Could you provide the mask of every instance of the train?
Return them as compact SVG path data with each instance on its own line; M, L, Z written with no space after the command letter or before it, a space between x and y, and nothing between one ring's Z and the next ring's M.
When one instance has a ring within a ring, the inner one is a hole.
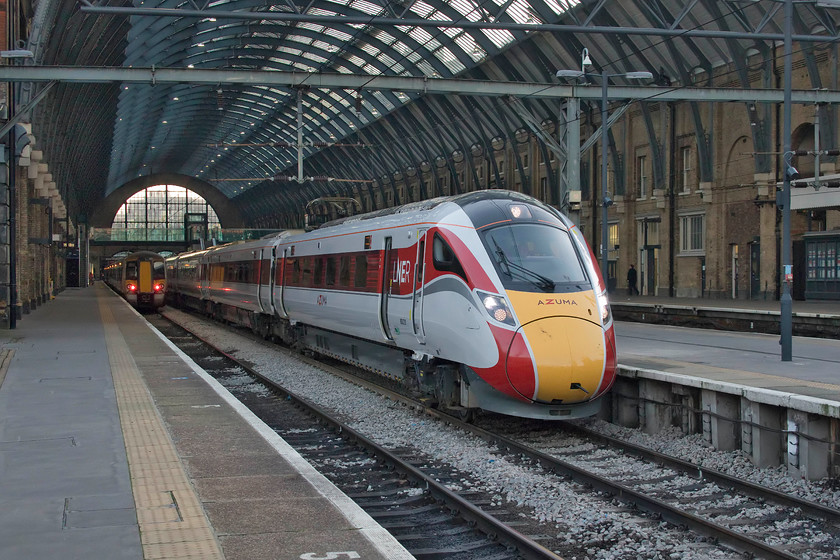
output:
M266 338L273 337L294 348L335 358L378 374L439 407L468 419L480 410L521 417L541 419L571 419L596 415L603 396L615 381L617 344L605 285L590 247L574 223L559 211L525 194L502 190L485 190L445 196L331 221L310 232L285 230L253 241L235 243L172 256L166 260L167 301L248 328Z
M123 258L113 262L104 267L103 272L105 282L114 290L121 295L135 308L142 311L154 311L165 304L166 281L165 276L165 259L160 254L149 251L138 251L129 254Z

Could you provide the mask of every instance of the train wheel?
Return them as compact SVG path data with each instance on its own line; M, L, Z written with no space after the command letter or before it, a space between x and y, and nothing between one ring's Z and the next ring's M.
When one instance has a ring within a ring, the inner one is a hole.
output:
M458 419L466 423L473 423L476 417L477 409L473 408L460 407L460 408L456 410Z
M269 338L270 328L270 324L269 320L262 316L258 316L256 326L257 334L264 340Z

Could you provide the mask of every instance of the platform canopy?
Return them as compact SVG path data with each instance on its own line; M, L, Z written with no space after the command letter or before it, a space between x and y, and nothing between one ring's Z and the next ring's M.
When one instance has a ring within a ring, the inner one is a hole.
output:
M171 172L203 179L227 196L252 225L277 225L277 216L300 211L310 199L393 188L393 180L433 168L445 169L534 137L548 150L564 109L563 88L549 96L545 91L562 84L555 74L558 69L580 69L582 49L587 48L595 72L649 71L655 76L651 84L675 92L710 86L714 70L733 64L728 87L749 88L750 72L766 68L782 41L783 3L771 1L713 0L658 1L640 0L289 0L273 3L251 0L140 0L89 4L72 0L38 0L25 46L35 57L12 63L35 67L72 67L75 79L19 81L21 107L49 89L28 115L45 160L74 215L91 215L107 195L139 176ZM809 65L837 49L839 11L826 2L796 2L793 34ZM144 79L102 78L94 69L147 69ZM434 87L436 80L462 79L464 91L444 94ZM505 94L503 86L537 84L528 95ZM192 71L215 71L211 78L193 79ZM615 77L610 86L631 86L631 82ZM555 175L550 176L552 192L561 188ZM375 84L376 77L394 78L387 83ZM295 79L270 80L270 73ZM167 71L169 80L156 79Z

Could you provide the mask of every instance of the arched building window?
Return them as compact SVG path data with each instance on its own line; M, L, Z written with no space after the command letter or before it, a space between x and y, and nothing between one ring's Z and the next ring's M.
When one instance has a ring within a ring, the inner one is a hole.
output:
M138 192L129 198L116 213L111 230L139 230L131 232L139 235L129 235L133 239L140 239L166 241L184 240L184 221L186 213L207 215L207 226L210 231L221 228L217 214L205 199L191 190L175 185L155 185Z
M796 150L813 151L815 148L814 125L810 123L804 123L796 128L791 135L791 142L792 150ZM791 163L797 170L801 177L815 177L815 158L811 155L793 157Z

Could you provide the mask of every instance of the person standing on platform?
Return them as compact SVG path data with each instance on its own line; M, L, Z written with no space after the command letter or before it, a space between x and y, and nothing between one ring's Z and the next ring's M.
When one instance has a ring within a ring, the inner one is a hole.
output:
M637 271L632 263L627 273L628 291L628 295L639 295L640 293L637 287Z

